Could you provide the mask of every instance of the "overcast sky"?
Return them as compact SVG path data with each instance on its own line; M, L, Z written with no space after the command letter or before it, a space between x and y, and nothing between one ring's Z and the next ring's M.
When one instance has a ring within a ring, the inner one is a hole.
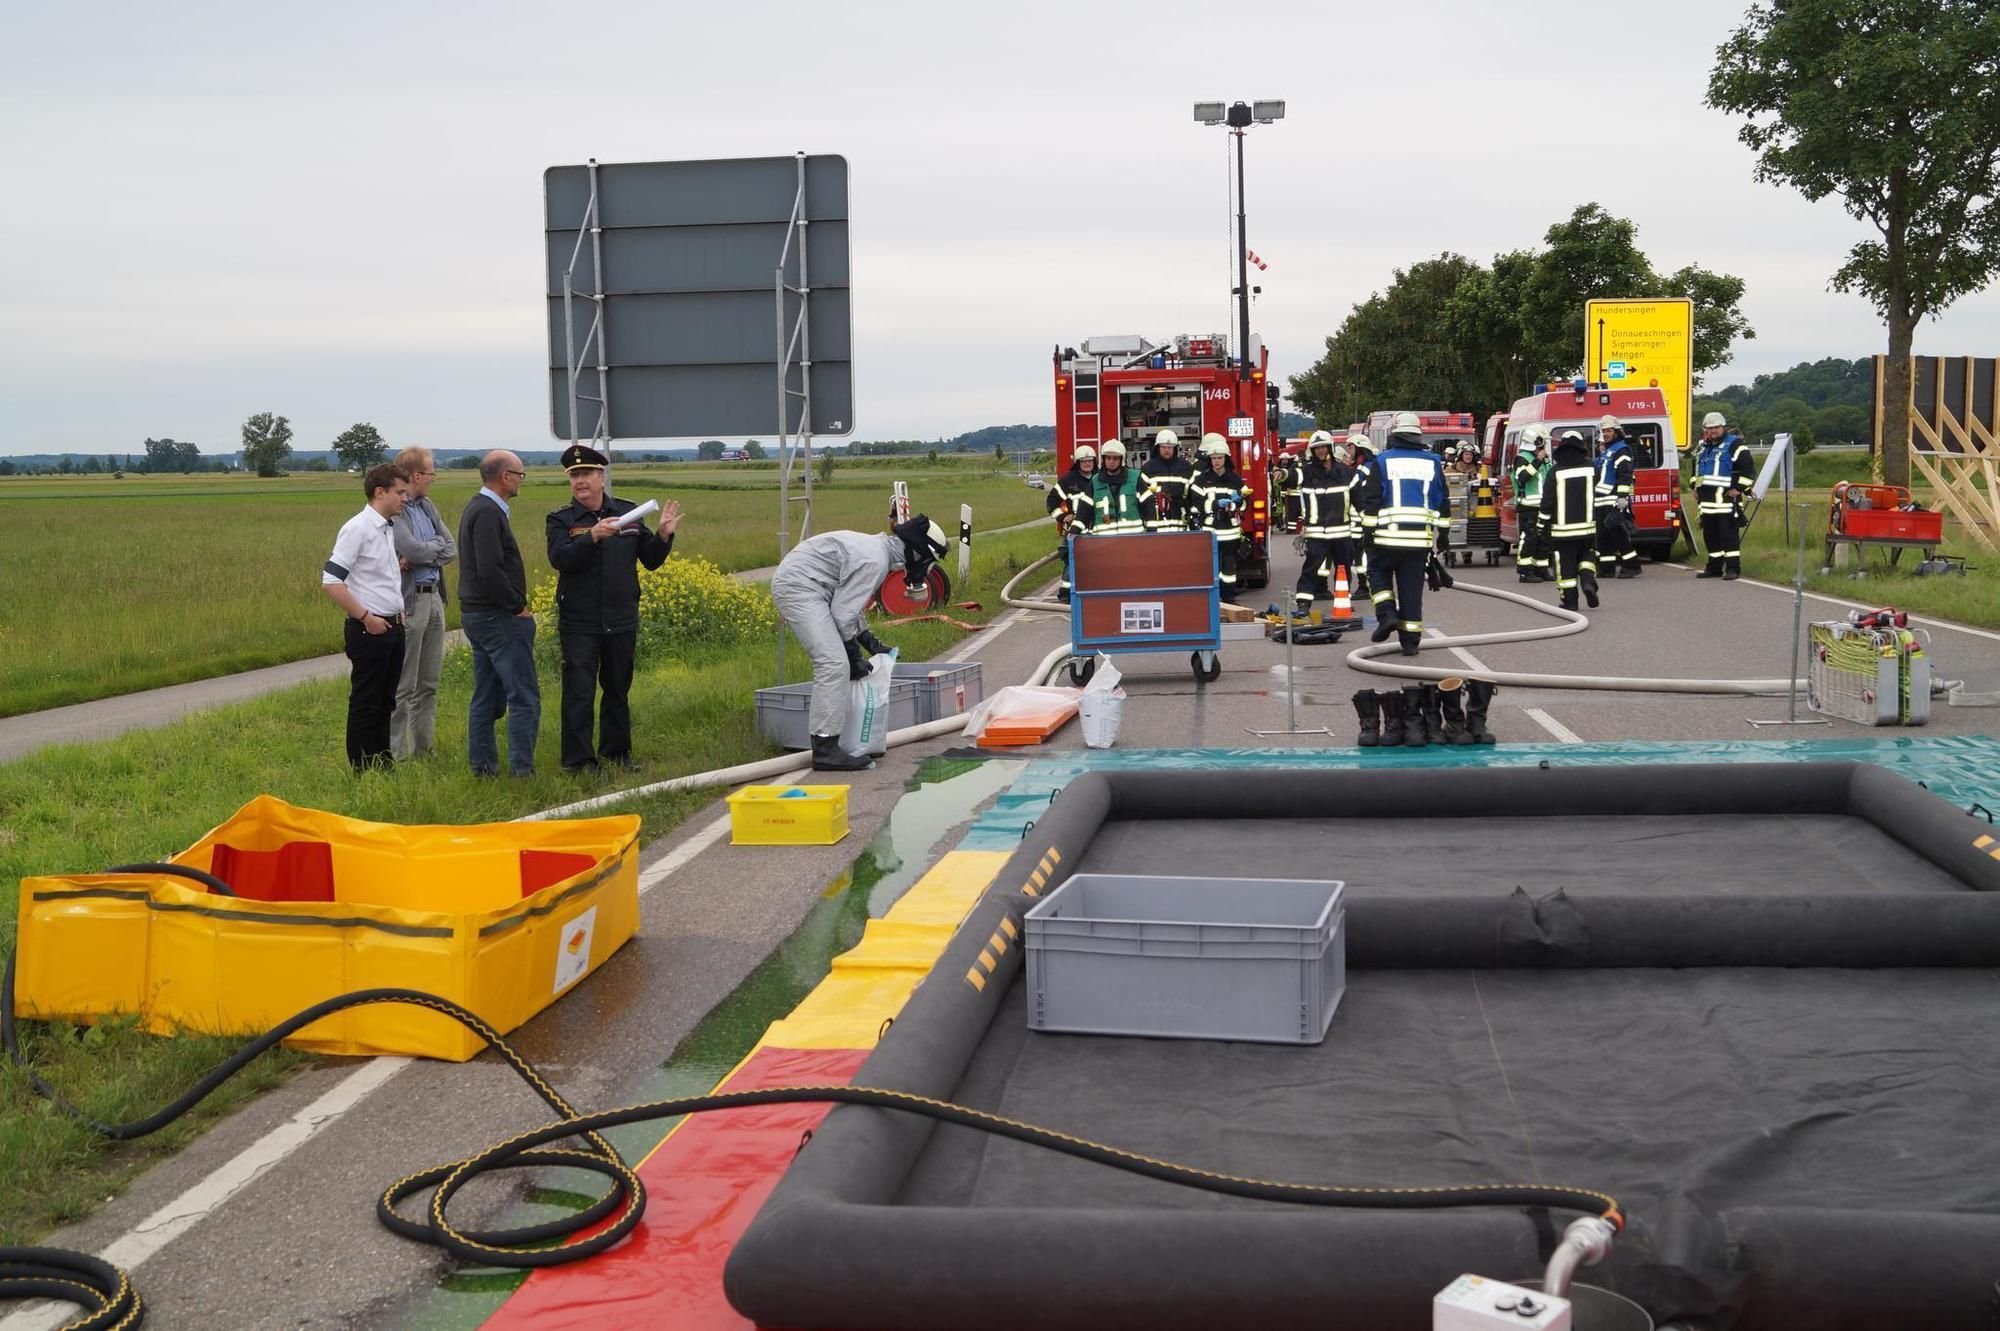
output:
M1640 245L1663 271L1694 261L1747 279L1746 312L1758 332L1709 383L1717 386L1827 355L1871 355L1887 340L1865 300L1826 292L1826 279L1863 230L1837 207L1755 182L1733 121L1700 105L1713 50L1742 14L1741 0L1683 0L1668 11L1489 2L1047 5L689 3L224 5L176 3L10 6L0 25L0 452L136 452L149 434L232 451L244 416L267 408L290 416L299 447L324 447L351 422L371 420L394 445L549 447L541 272L542 170L554 164L839 152L851 161L858 438L938 437L989 424L1050 420L1049 348L1094 334L1222 331L1231 325L1226 133L1192 122L1194 100L1285 98L1288 118L1248 137L1249 244L1269 262L1253 317L1281 378L1310 364L1351 307L1411 263L1450 249L1489 262L1591 199L1638 224ZM1987 291L1918 329L1919 353L2000 354L2000 299Z

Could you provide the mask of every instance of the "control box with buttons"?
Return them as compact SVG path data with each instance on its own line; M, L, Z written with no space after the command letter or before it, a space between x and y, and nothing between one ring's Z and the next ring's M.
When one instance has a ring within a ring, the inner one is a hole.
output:
M1514 1328L1519 1331L1572 1331L1571 1305L1566 1299L1470 1274L1461 1276L1433 1299L1433 1331L1496 1331L1500 1328Z

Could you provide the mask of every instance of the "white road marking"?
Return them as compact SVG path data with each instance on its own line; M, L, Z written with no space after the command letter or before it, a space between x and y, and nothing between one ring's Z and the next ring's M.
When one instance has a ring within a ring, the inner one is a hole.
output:
M638 895L643 895L711 846L730 830L731 816L726 811L705 827L640 873L637 887Z
M1540 708L1528 707L1521 709L1523 714L1538 723L1560 742L1566 744L1578 744L1584 742L1581 737Z
M2000 633L1954 622L1911 614L1909 618L1910 623L1962 633L2000 642ZM1806 599L1822 601L1834 605L1865 610L1877 608L1882 603L1858 601L1808 591L1804 593ZM1775 591L1790 596L1794 590L1790 585L1772 583L1749 577L1737 578L1738 584ZM1691 566L1677 564L1672 567L1687 568Z
M404 1057L377 1057L354 1070L331 1089L135 1226L132 1230L101 1251L102 1259L130 1273L382 1086L415 1060ZM41 1304L22 1309L0 1323L0 1331L48 1331L75 1317L74 1309L58 1304Z

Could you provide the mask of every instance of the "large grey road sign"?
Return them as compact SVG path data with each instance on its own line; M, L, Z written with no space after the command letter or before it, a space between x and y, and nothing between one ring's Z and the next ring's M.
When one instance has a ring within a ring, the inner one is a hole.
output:
M624 439L809 433L845 435L854 429L847 162L839 155L817 156L797 156L551 167L544 176L552 431L556 437ZM786 421L779 422L779 364L786 365ZM778 304L780 254L785 255L783 307ZM809 430L801 408L810 401Z

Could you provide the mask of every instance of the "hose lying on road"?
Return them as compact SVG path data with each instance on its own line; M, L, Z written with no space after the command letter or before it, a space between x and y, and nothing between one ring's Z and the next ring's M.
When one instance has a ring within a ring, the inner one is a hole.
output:
M243 1046L177 1103L182 1113L254 1058L300 1028L347 1008L386 1003L423 1007L458 1021L486 1041L558 1116L555 1122L511 1137L467 1158L407 1176L390 1185L375 1201L379 1223L400 1236L438 1247L465 1261L514 1269L562 1265L605 1251L628 1236L643 1216L647 1193L636 1171L601 1134L602 1129L725 1109L796 1103L850 1104L897 1110L1000 1136L1135 1174L1209 1192L1264 1201L1343 1208L1548 1207L1599 1215L1622 1228L1623 1217L1615 1197L1594 1190L1556 1185L1491 1184L1393 1188L1258 1180L1169 1162L954 1103L904 1092L863 1086L813 1085L721 1092L637 1104L581 1115L488 1023L456 1003L413 989L373 989L342 995L312 1005ZM54 1298L86 1308L86 1317L65 1325L82 1331L129 1331L143 1320L143 1303L123 1272L87 1255L42 1248L0 1248L0 1298ZM508 1169L551 1165L581 1168L611 1180L606 1194L578 1213L548 1222L506 1230L461 1230L447 1216L451 1200L473 1179ZM139 1125L103 1125L52 1091L44 1091L58 1110L101 1133L134 1136ZM397 1209L405 1200L428 1191L422 1219L412 1219ZM11 1014L14 965L10 957L3 996ZM19 1062L9 1018L7 1053ZM164 1127L159 1114L144 1122Z

